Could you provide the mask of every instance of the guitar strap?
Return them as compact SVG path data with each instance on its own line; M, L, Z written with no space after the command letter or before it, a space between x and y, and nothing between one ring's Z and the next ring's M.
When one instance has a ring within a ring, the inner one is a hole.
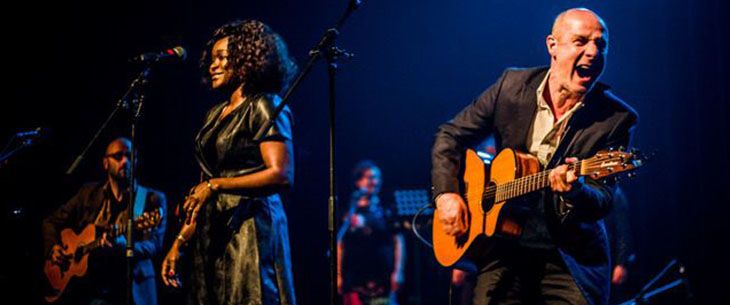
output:
M144 211L146 198L147 198L147 194L148 190L145 187L138 185L135 198L133 210L133 219L135 219L141 216Z

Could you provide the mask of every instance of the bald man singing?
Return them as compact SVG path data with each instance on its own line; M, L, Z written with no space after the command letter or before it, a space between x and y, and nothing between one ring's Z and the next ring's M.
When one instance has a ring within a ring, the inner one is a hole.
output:
M432 187L440 222L448 235L459 236L467 232L467 207L460 194L458 175L465 149L475 145L490 135L495 135L497 149L510 148L536 156L543 168L553 169L549 176L549 189L509 201L501 215L508 214L522 226L521 234L515 238L495 238L488 248L477 252L472 259L478 267L477 283L474 290L474 304L580 304L601 305L608 304L610 284L610 266L609 247L602 219L610 212L614 189L612 185L576 175L567 165L577 160L590 157L602 149L629 145L638 120L637 112L609 91L609 87L598 81L605 67L609 38L607 24L595 13L585 8L574 8L558 15L545 42L550 61L547 67L507 68L500 78L455 117L439 127L432 151Z

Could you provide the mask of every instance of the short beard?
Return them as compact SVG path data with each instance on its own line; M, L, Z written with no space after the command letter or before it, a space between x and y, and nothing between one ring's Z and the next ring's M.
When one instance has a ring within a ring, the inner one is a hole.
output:
M130 181L129 178L126 174L123 176L118 173L112 174L111 172L109 175L111 179L113 179L117 184L121 186L128 186Z

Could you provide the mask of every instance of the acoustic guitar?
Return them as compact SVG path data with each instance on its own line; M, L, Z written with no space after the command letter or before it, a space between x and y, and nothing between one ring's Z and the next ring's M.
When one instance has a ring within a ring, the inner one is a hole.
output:
M491 163L490 172L487 172L487 166L474 150L468 149L462 167L463 174L460 181L463 185L462 196L467 206L467 233L456 237L445 234L439 219L439 210L435 211L433 221L433 249L438 262L445 267L452 266L461 259L469 256L469 251L483 240L488 240L496 236L515 237L521 234L522 228L519 222L509 217L502 217L501 213L504 206L512 199L549 187L548 176L551 170L540 171L539 161L534 156L509 149L502 150ZM643 165L645 158L635 150L629 151L620 149L602 151L590 158L579 161L573 165L569 165L569 169L574 170L577 176L585 176L598 180L621 173L627 173L632 176L634 170Z
M87 271L89 255L92 251L102 247L104 241L101 233L107 232L108 238L113 238L126 231L124 225L120 226L116 225L108 227L104 227L93 224L88 224L78 235L70 228L63 229L60 234L64 256L68 258L64 263L60 264L55 263L50 258L45 261L44 272L50 285L50 289L45 296L46 302L51 303L57 301L61 296L72 278L85 276ZM147 232L159 224L161 220L161 209L156 209L144 216L136 218L133 223L134 229L139 232Z

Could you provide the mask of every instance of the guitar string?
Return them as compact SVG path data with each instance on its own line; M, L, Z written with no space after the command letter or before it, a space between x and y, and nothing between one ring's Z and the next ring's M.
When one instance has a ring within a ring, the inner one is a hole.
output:
M516 197L522 194L542 188L547 184L546 178L553 169L534 174L519 178L497 186L491 185L485 188L484 196L490 198L494 196L498 193L506 197L505 200ZM584 160L573 165L569 165L569 170L575 170L580 172L582 168L590 168L610 160L611 159L595 159L593 160Z
M515 189L525 188L529 188L535 184L540 184L542 181L541 180L553 170L547 170L541 172L523 177L518 178L498 186L496 187L502 187L496 191L512 191ZM598 164L605 162L607 160L602 160L585 160L575 164L569 166L569 170L575 169L577 171L581 171L581 168L590 168ZM494 191L494 186L490 186L485 189L485 193L489 193L490 191ZM591 171L587 170L589 172Z
M504 200L516 197L525 193L539 189L547 185L547 181L545 181L545 176L549 174L552 170L548 170L539 173L519 178L501 185L496 186L490 186L485 189L485 195L489 197L493 196L497 193L504 195L500 197L508 197ZM595 166L610 160L611 159L596 159L592 160L584 160L569 167L570 170L575 169L580 172L582 167L589 169L582 172L591 172L591 168Z

